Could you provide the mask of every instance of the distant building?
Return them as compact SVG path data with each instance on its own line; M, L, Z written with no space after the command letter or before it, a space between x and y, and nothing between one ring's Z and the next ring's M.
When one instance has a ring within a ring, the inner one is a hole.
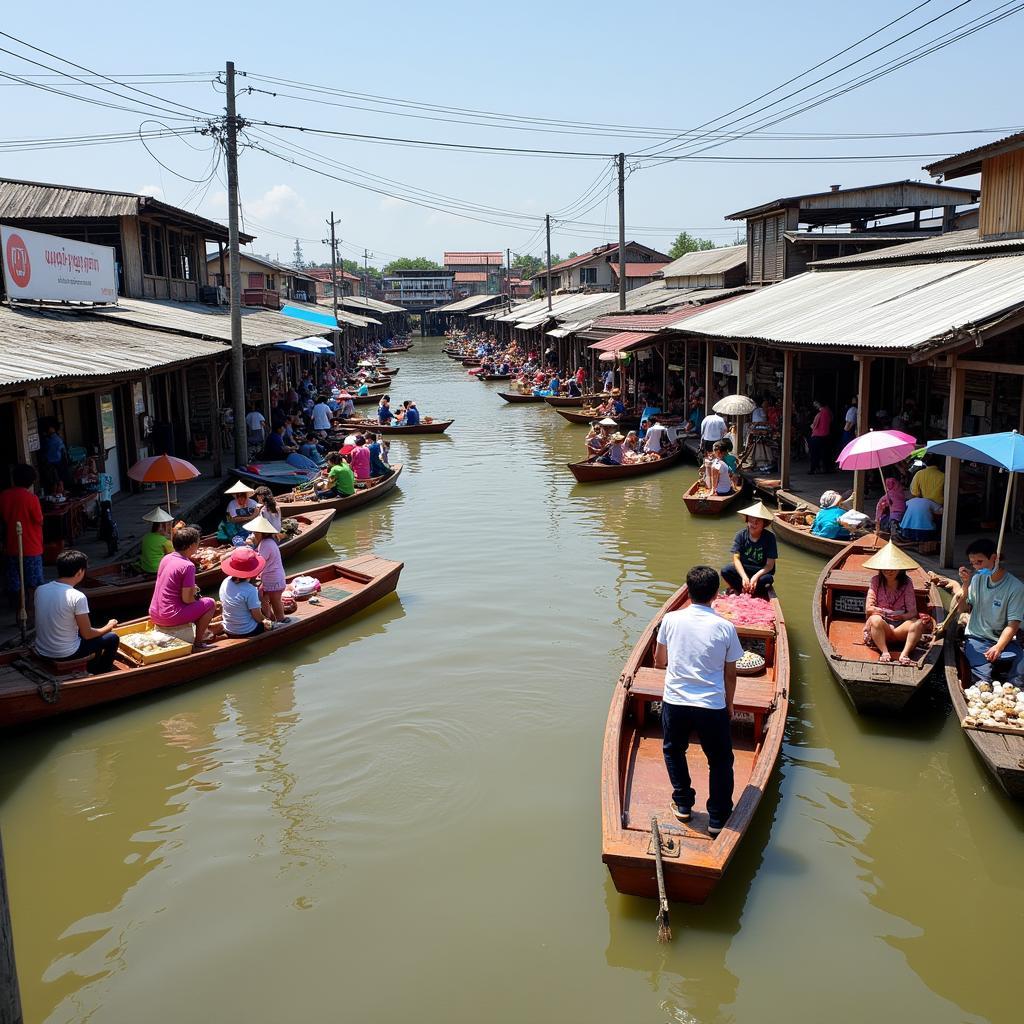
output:
M398 305L411 312L421 312L450 302L454 299L453 290L454 274L446 270L432 270L404 269L394 271L384 276L382 280L384 301Z
M533 293L534 289L531 282L517 277L510 277L507 283L506 293L510 295L512 299L525 299L530 298Z
M242 305L279 309L283 303L292 301L315 302L318 283L309 273L264 257L242 251L240 255ZM230 289L230 271L227 254L211 253L206 256L210 279L216 285Z
M328 268L311 268L304 272L318 281L317 298L333 298L333 280L334 272ZM364 294L362 279L346 270L338 270L337 275L339 286L339 296L358 296Z
M659 275L668 289L681 289L710 288L722 289L744 284L746 277L747 245L735 245L714 249L688 252L663 268Z
M454 274L454 286L456 297L461 298L477 295L501 294L505 276L504 266L505 256L503 252L460 252L445 252L443 257L444 269Z
M584 254L564 260L551 267L551 291L610 291L618 288L618 264L619 248L617 243L608 243L597 247ZM669 256L640 243L631 240L625 245L624 252L627 268L627 289L648 283L655 274L671 262ZM544 291L546 287L547 268L533 275L532 282L537 290ZM649 266L651 274L645 273Z

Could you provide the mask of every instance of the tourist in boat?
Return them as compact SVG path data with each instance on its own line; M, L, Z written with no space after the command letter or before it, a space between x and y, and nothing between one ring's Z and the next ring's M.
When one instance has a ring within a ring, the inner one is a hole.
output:
M776 537L767 527L774 515L759 501L739 512L744 517L746 525L735 536L731 550L732 564L721 569L721 575L732 593L745 593L766 598L768 590L773 585L778 556Z
M585 439L585 444L588 459L597 457L604 449L607 443L605 433L600 426L595 421L591 426Z
M384 395L380 400L377 411L377 419L379 424L383 426L390 425L394 418L395 418L390 406L390 395Z
M690 605L666 614L661 621L654 651L654 667L666 670L662 705L663 754L672 789L673 812L678 821L690 822L696 798L686 757L691 735L696 734L709 767L709 790L706 803L709 833L713 838L721 832L733 810L733 757L731 721L736 684L736 664L744 654L735 625L713 611L711 604L719 592L719 575L711 566L693 566L686 575Z
M212 598L202 597L196 584L196 567L192 559L199 549L201 538L199 530L192 525L175 530L172 540L174 550L163 558L160 564L149 609L149 616L154 625L168 627L195 624L195 647L202 649L209 625L216 612L216 603Z
M714 447L712 456L706 467L706 480L709 488L715 495L724 496L732 495L734 488L732 476L728 463L723 459L724 451L721 442Z
M364 434L356 437L354 446L349 454L349 461L356 480L368 480L371 475L371 458Z
M716 442L720 441L727 434L727 424L722 416L712 410L701 422L699 430L702 451L710 451Z
M601 464L617 466L622 464L623 460L623 443L625 439L623 434L617 432L610 437L607 447L596 461Z
M916 496L908 499L899 527L900 535L904 540L929 543L938 540L937 518L942 516L943 506L928 497Z
M113 631L118 624L117 619L110 619L103 627L95 628L91 625L87 595L77 589L85 577L88 567L88 556L77 549L67 549L58 554L56 560L56 579L39 587L35 593L35 649L42 657L60 661L90 657L86 670L91 674L98 675L112 670L120 639Z
M644 450L649 453L660 453L665 449L670 447L668 433L668 429L660 423L657 415L651 415L648 420L648 424L644 434Z
M221 571L226 575L219 588L222 622L226 635L230 638L245 638L257 636L272 627L272 621L264 615L260 593L252 580L262 572L267 562L257 552L246 546L235 549L221 561Z
M877 555L864 562L864 567L878 572L870 581L865 603L865 615L864 642L879 651L879 660L884 663L892 662L890 646L902 648L898 658L899 665L909 665L913 663L911 655L923 636L925 625L919 614L914 585L906 570L920 568L914 561L889 542Z
M731 439L727 436L712 446L712 451L715 457L721 459L727 466L731 476L735 476L738 471L738 461L731 451L732 447Z
M899 527L906 509L906 496L902 482L897 477L889 476L884 479L885 492L876 504L875 513L875 518L878 530L884 532L892 530Z
M282 517L277 502L270 488L265 486L255 489L254 498L258 505L257 514L262 516L276 526L278 533L281 529Z
M258 510L254 497L254 490L238 480L232 487L228 488L224 493L231 496L227 505L224 519L218 528L216 535L218 540L229 541L239 534L244 535L244 523L254 517Z
M918 471L911 480L910 488L912 497L919 498L926 498L940 506L944 504L944 493L945 475L942 468L943 460L937 456L929 454L924 456L924 468Z
M850 540L852 536L840 520L847 510L842 507L840 494L834 490L829 489L822 493L819 499L819 510L815 516L810 532L814 535L830 539L841 540Z
M261 577L260 593L262 601L262 612L265 617L275 623L286 623L290 621L284 612L283 603L283 595L286 585L286 579L282 556L277 542L278 528L265 517L260 515L246 525L248 532L258 539L255 551L265 562Z
M996 544L990 538L981 538L970 543L966 552L970 570L963 566L959 570L960 583L930 573L932 581L952 591L954 603L964 605L969 613L963 649L974 680L991 681L995 663L1009 664L1008 681L1017 686L1024 686L1024 647L1015 639L1024 617L1024 583L1004 568L998 555Z
M408 427L420 425L420 415L415 403L411 401L405 400L403 404L402 424Z
M356 392L356 397L364 397L368 396L369 392L369 387L365 380L359 383Z
M369 431L366 435L367 446L370 456L370 476L374 478L387 478L394 472L387 460L387 454L379 436Z
M337 452L329 452L327 458L329 467L323 479L315 482L314 487L317 498L324 499L347 496L355 494L355 476L349 463Z
M12 486L0 492L0 520L3 526L5 571L4 576L8 593L14 605L18 606L22 585L22 572L24 576L26 611L31 616L35 590L44 583L43 554L43 529L44 519L40 500L33 490L38 478L37 469L27 464L15 464L11 474ZM20 544L17 529L18 522L22 527Z
M150 532L143 536L140 547L139 567L143 573L153 575L157 573L162 558L173 550L170 533L170 526L175 520L162 507L158 507L143 516L143 520L151 524Z

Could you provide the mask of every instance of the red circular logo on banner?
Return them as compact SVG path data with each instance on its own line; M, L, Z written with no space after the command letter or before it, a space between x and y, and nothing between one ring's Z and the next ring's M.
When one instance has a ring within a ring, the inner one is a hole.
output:
M25 288L29 283L31 276L31 266L28 249L21 237L17 234L11 234L8 238L6 249L6 262L10 283L19 288Z

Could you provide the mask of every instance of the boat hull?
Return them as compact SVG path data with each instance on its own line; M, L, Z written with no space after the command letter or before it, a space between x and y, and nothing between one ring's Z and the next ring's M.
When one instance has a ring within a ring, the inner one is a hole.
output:
M805 523L802 529L789 520L801 518L808 512L783 512L777 514L773 522L773 529L778 538L794 546L819 556L831 559L845 547L848 541L831 539L814 535Z
M323 509L334 509L336 519L350 513L365 505L380 499L395 488L403 468L401 464L393 464L393 474L366 487L357 489L353 495L321 500L312 499L278 502L279 509L283 517L306 514Z
M498 392L499 396L507 402L514 404L537 403L541 403L545 400L542 396L528 395L517 393Z
M739 501L745 491L745 481L729 495L703 495L699 493L701 486L699 481L691 486L683 496L683 502L690 514L701 516L715 516L723 514Z
M600 483L637 477L664 471L680 463L684 451L677 447L673 452L654 462L645 462L611 466L588 460L584 462L569 464L569 468L579 483Z
M427 423L422 422L418 425L409 427L405 426L381 425L371 420L346 420L336 421L338 425L348 432L355 430L368 430L384 435L419 435L442 434L454 423L454 419L446 421L438 421Z

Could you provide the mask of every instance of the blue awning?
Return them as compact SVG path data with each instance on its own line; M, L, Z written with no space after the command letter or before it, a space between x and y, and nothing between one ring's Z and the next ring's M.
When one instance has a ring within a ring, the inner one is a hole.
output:
M284 305L280 311L283 315L336 330L340 329L339 324L331 314L289 305Z
M302 339L295 339L279 343L275 347L279 349L317 355L324 355L333 353L333 345L329 340L318 337L310 337Z

